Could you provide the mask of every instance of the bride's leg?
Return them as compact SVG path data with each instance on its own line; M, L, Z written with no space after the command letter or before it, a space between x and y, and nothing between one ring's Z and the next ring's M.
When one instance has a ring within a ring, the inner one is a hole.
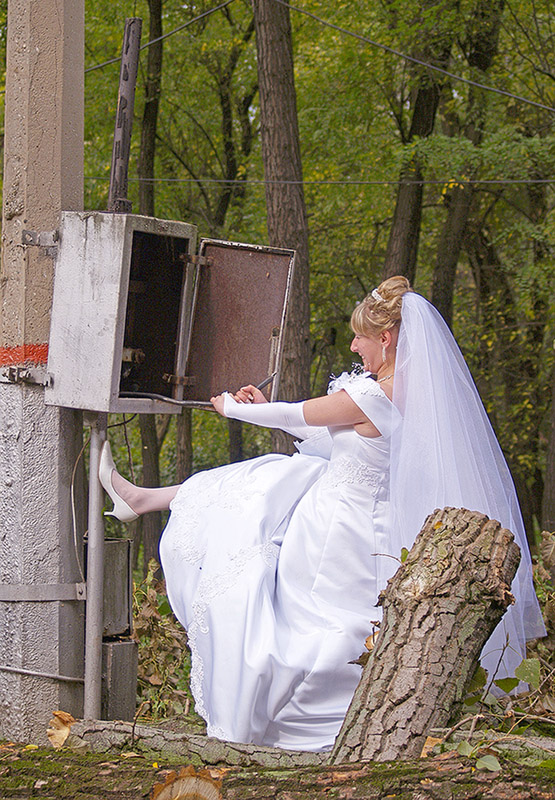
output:
M167 487L148 488L137 486L128 481L115 470L113 470L111 476L111 482L114 490L132 509L136 513L140 515L151 511L166 510L175 496L180 485L175 485Z
M101 453L99 471L99 479L103 487L114 503L113 512L105 512L125 522L131 522L142 514L152 511L168 509L171 501L179 489L179 485L167 487L153 488L138 487L128 481L118 473L112 458L109 442L105 441Z

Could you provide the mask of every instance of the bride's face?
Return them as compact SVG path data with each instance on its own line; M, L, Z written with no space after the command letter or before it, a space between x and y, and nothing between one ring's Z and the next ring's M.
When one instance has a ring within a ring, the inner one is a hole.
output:
M350 347L351 351L359 354L362 359L365 370L376 374L383 362L382 355L382 343L379 336L367 336L355 334Z

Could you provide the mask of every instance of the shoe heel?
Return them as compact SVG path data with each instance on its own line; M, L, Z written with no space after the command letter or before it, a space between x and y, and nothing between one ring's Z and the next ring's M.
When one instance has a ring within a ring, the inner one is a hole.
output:
M126 523L132 522L139 516L115 490L112 484L112 473L116 470L111 453L110 443L106 440L102 447L99 466L99 480L104 489L114 503L113 511L104 512L106 516L114 517L120 521Z

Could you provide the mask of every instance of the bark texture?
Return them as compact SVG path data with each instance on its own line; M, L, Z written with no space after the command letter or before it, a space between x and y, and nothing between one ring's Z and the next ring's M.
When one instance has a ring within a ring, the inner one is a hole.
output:
M140 181L139 186L139 203L140 213L149 216L155 216L154 172L157 127L161 90L163 47L163 40L160 39L149 47L147 53L147 73L145 83L145 103L141 131L141 143L139 156L138 171ZM149 14L149 41L153 41L162 36L162 0L148 0Z
M120 721L80 720L71 726L71 732L66 742L67 747L84 751L101 752L126 748L177 755L184 760L200 758L205 765L226 764L232 766L256 766L293 769L315 767L325 764L328 754L293 751L256 745L221 741L202 734L169 731L152 726Z
M553 377L552 396L550 418L550 427L546 465L545 485L542 508L542 526L544 530L555 531L555 371Z
M454 291L457 267L467 230L467 225L475 192L472 184L461 184L455 186L443 196L447 210L447 216L442 227L433 274L432 293L432 302L443 316L448 325L452 325ZM486 76L498 51L499 32L505 0L478 0L473 13L468 21L464 48L469 66L481 73L481 81L486 82ZM487 99L483 91L470 86L464 122L459 121L455 114L451 114L451 135L458 137L462 134L478 148L482 142L485 128Z
M484 515L464 509L447 508L429 515L408 557L379 598L385 613L378 639L366 666L332 753L331 763L376 760L408 759L418 757L429 729L445 725L464 695L465 687L473 675L481 649L513 598L509 589L520 559L520 552L510 532Z
M404 275L413 283L415 276L422 214L423 186L424 175L420 159L415 154L410 162L402 169L399 182L395 208L384 262L383 277L385 278L400 274ZM439 100L440 92L438 85L426 79L416 93L412 123L407 141L413 141L415 137L426 138L432 134Z
M143 475L142 485L146 487L155 487L160 486L159 456L160 448L157 433L155 415L141 414L139 418L139 423L141 436ZM143 551L143 575L147 573L149 560L153 558L158 561L158 545L162 524L162 516L160 511L154 511L141 516Z
M163 54L163 39L148 47L147 56L147 72L145 82L145 102L141 130L140 152L138 161L139 187L139 213L146 216L155 216L155 195L153 182L155 165L156 139L161 89ZM139 416L142 450L143 486L155 487L160 485L159 453L159 445L155 415L143 414ZM136 529L142 537L143 545L143 572L146 575L150 558L158 559L158 542L162 524L161 512L157 511L144 515ZM157 39L162 35L162 0L148 0L149 14L149 41Z
M323 759L327 754L296 753L224 743L202 737L151 729L151 735L142 735L148 731L147 726L136 726L135 741L131 741L132 723L80 721L73 725L65 747L61 750L39 750L29 759L28 752L20 754L25 760L25 787L63 768L64 776L78 776L78 787L88 800L147 797L148 789L167 775L166 762L168 755L179 756L179 764L206 764L211 775L223 778L222 795L226 800L404 800L445 800L455 798L470 800L552 800L555 781L552 770L534 768L515 763L515 759L546 760L554 752L555 742L550 738L516 737L501 735L490 743L499 758L506 752L511 756L502 760L502 773L477 770L472 759L459 756L456 751L411 762L366 763L326 766ZM14 768L14 745L6 745L0 755L0 796L4 785L13 791L8 775ZM105 754L106 765L99 772L98 757L85 754L89 750ZM68 784L63 798L75 798L76 782ZM131 745L134 755L142 754L146 757L125 758ZM252 760L247 747L255 754ZM445 732L433 731L439 737Z
M262 152L266 185L267 225L270 245L294 249L298 252L289 308L289 317L280 385L280 397L286 400L306 399L310 394L309 285L308 224L304 196L293 65L293 52L289 8L272 0L253 0L255 22L260 103ZM291 437L279 433L273 436L273 445L283 452L291 452Z
M413 284L415 276L422 214L424 173L421 159L415 151L408 163L401 169L394 212L384 261L383 274L384 279L399 274L405 275ZM441 85L436 72L415 69L415 86L409 99L412 115L409 130L403 124L403 110L399 109L397 116L401 138L405 144L429 137L433 132L441 91ZM426 42L415 40L411 53L428 62L445 69L449 63L452 40L452 33L446 33L440 29L430 32ZM423 0L420 11L427 15L434 7L436 13L440 13L438 0ZM394 3L390 5L392 26L397 25L398 4Z

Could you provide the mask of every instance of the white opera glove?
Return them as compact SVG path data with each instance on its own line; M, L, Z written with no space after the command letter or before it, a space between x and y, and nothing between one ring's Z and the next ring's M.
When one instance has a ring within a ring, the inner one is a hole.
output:
M306 423L303 412L304 401L295 403L281 402L257 403L238 403L227 391L224 395L224 415L227 417L270 428L277 428L301 439L305 439L319 432L327 429L315 426L310 426Z

